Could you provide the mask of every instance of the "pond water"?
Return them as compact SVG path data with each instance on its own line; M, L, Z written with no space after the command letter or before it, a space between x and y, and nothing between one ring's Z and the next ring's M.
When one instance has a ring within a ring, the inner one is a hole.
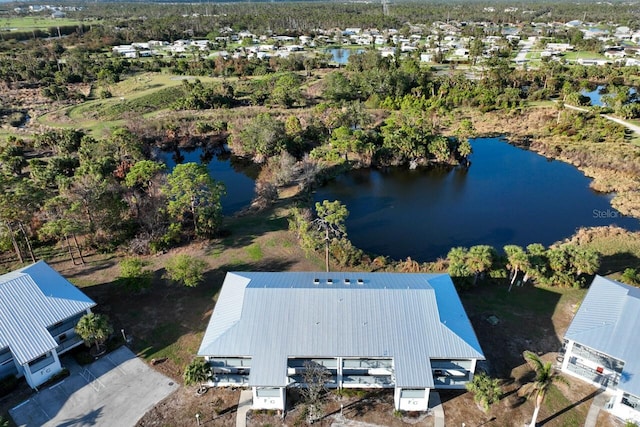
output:
M601 106L605 105L602 99L602 96L607 94L606 90L606 86L598 85L594 90L590 91L584 88L580 93L584 96L588 97L591 101L591 106ZM636 88L630 88L629 91L630 94L636 94Z
M640 222L636 219L622 216L610 206L611 195L598 194L589 188L590 179L569 164L550 160L533 152L515 147L498 138L481 138L472 140L471 167L450 169L437 167L412 171L407 168L395 168L384 171L365 169L345 173L316 191L314 201L340 200L351 213L346 223L348 235L354 245L370 253L389 256L394 259L403 259L409 256L418 261L431 261L445 256L451 247L489 244L500 250L507 244L526 245L530 243L549 245L571 235L581 226L601 226L615 224L633 230L640 229Z
M224 215L230 215L239 211L248 206L254 197L255 181L259 169L250 161L231 155L227 152L222 151L214 152L199 147L194 149L180 149L174 152L161 152L157 153L158 158L165 163L170 171L178 164L192 162L206 165L211 175L215 180L223 182L226 187L226 195L221 198L221 202Z
M361 53L365 51L364 49L353 49L335 48L331 48L326 50L323 52L331 54L331 61L337 63L341 65L347 65L350 54L354 54Z

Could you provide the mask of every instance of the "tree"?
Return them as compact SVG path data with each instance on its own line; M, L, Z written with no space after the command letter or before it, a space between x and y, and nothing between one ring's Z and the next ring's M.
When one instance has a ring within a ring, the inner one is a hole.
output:
M512 276L511 278L509 292L515 282L520 271L526 271L529 266L529 260L527 256L522 247L515 245L507 245L503 247L507 256Z
M477 245L472 247L471 247L467 254L465 262L467 266L474 274L474 285L476 285L479 277L484 275L488 269L490 269L493 263L494 255L494 251L492 247L488 245Z
M325 247L325 255L326 271L329 272L329 254L330 236L337 238L346 235L346 230L345 221L349 214L347 208L339 201L328 202L330 201L325 200L321 203L317 201L315 205L317 217L313 222L318 225L318 228L324 231Z
M185 368L183 375L185 385L191 385L206 382L210 378L211 374L211 369L207 362L203 358L197 357L192 360Z
M88 313L81 317L76 326L75 329L76 334L80 336L88 347L95 343L97 353L99 353L103 344L109 337L113 333L113 329L109 322L108 316L94 313Z
M74 255L74 248L77 252L78 256L81 265L85 263L83 255L76 234L82 231L82 222L77 220L80 207L80 202L71 203L65 196L59 195L46 201L44 206L41 211L46 221L39 230L40 235L46 237L56 237L60 242L64 239L71 260L76 266L76 259ZM74 242L74 247L71 246L70 238L71 236Z
M215 235L222 223L222 208L220 199L224 192L224 184L215 180L210 176L206 166L193 163L178 164L167 178L165 191L169 200L167 212L175 219L182 222L188 214L193 224L194 233L196 237L209 237Z
M502 395L502 390L500 386L500 380L496 378L495 379L490 377L484 373L479 374L474 376L472 382L466 383L466 389L474 394L474 401L481 406L484 412L487 412L492 404L499 402Z
M543 362L536 354L529 351L525 351L524 356L527 361L535 372L535 377L534 381L523 386L524 392L527 398L532 397L536 399L535 408L530 425L530 427L535 427L539 411L541 406L544 401L547 391L552 384L560 382L568 385L566 379L559 374L553 367L552 362Z
M589 274L587 275L595 274L600 265L599 255L594 249L574 247L571 253L571 264L578 278L584 274Z
M469 268L466 261L468 251L467 248L461 247L455 247L449 250L447 255L448 265L448 273L454 278L465 278L470 275Z
M264 114L259 114L253 119L240 131L238 135L234 135L233 144L239 144L238 148L242 152L252 155L256 163L262 163L272 156L279 154L285 148L286 136L285 127L283 122L266 113Z
M192 257L186 254L180 254L170 259L166 265L167 274L170 279L183 285L189 287L195 287L203 281L204 277L204 272L207 267L206 262L200 259Z
M302 375L305 386L301 391L308 406L307 414L309 423L312 424L322 417L323 406L321 401L322 395L327 391L326 384L331 378L331 375L327 368L317 362L309 361L304 362L305 369Z

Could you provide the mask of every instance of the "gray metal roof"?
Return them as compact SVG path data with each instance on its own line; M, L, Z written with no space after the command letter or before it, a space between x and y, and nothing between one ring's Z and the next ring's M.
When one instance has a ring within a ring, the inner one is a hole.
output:
M445 274L355 273L342 273L285 272L281 273L243 272L232 272L227 275L198 353L202 356L252 356L250 384L257 386L285 386L287 382L287 357L393 357L397 385L401 387L434 387L428 358L473 358L484 359L480 346L449 276Z
M625 362L618 388L640 397L640 358L637 353L640 343L638 332L640 328L640 289L629 286L597 275L566 333L564 337L621 360Z
M46 328L95 306L94 302L43 261L31 265L4 275L0 276L0 349L9 347L16 361L22 365L57 347L57 344Z

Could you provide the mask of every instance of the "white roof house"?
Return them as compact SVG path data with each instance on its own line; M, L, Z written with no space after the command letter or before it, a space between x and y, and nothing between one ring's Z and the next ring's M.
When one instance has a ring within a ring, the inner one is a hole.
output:
M296 273L233 272L227 274L198 354L205 357L213 368L212 385L242 385L252 387L254 392L253 408L285 409L286 388L301 385L300 372L308 361L321 364L331 371L332 378L329 387L379 387L396 389L396 409L426 410L430 388L462 388L472 378L477 360L485 360L481 348L448 274L340 273Z
M640 357L638 357L640 320L640 289L617 282L597 275L565 335L565 354L562 367L563 372L580 378L596 386L605 388L613 394L608 406L613 414L625 420L630 419L640 422Z
M0 378L9 375L24 376L31 387L37 387L62 369L57 356L82 343L73 330L79 318L90 310L96 304L42 260L31 265L0 276Z

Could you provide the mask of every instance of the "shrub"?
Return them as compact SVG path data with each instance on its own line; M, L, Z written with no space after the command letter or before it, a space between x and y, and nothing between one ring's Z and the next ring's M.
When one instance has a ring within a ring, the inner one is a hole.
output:
M206 382L210 375L210 368L206 361L202 358L195 358L186 366L183 375L185 385L191 385Z
M204 277L204 271L207 266L206 262L200 259L184 254L180 254L170 259L167 263L166 268L168 276L171 280L189 287L195 287L203 281Z
M137 257L123 259L119 264L120 268L120 275L117 280L120 285L131 291L140 291L150 287L152 278L152 271L144 269L149 263Z

